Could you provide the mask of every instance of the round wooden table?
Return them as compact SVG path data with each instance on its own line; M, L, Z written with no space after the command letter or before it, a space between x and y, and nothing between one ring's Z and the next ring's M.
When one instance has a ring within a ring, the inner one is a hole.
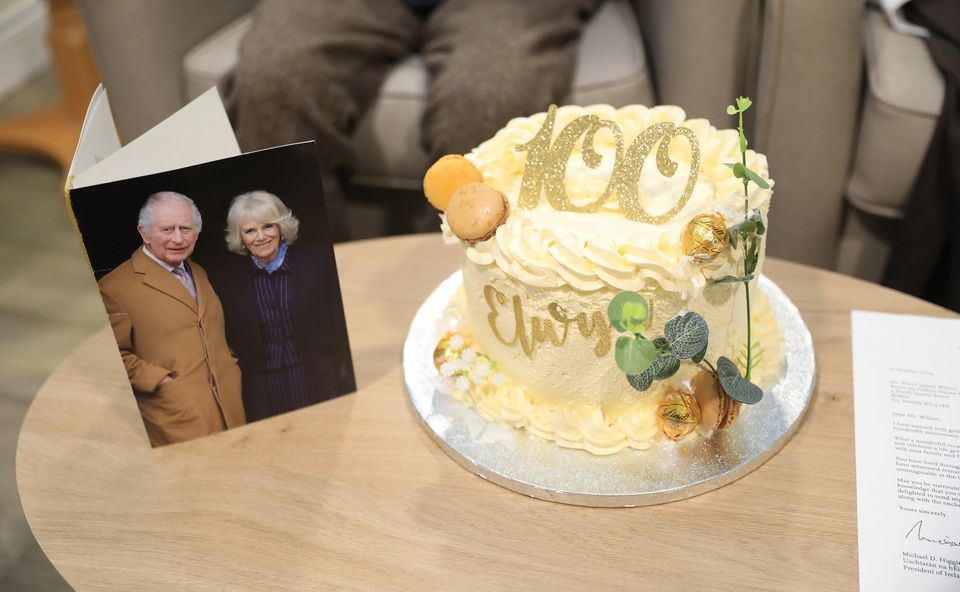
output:
M416 309L437 284L457 268L458 249L445 247L437 234L338 245L337 253L359 392L207 438L151 450L109 328L104 327L58 366L38 394L25 419L17 449L17 477L23 508L41 548L76 590L434 590L635 590L857 589L857 539L851 356L850 310L854 308L936 316L957 316L929 303L866 282L800 265L769 259L764 270L795 302L813 334L820 373L811 410L790 442L764 466L726 487L688 500L634 509L596 509L563 505L525 497L482 480L458 466L425 434L407 401L401 367L401 345Z

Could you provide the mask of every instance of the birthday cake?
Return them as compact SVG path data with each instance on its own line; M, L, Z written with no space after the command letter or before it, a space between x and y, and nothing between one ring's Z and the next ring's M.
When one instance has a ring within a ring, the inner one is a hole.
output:
M734 424L744 405L755 404L783 369L783 349L776 322L757 283L764 257L764 237L772 188L765 156L747 149L741 120L750 100L741 98L727 112L741 117L739 129L718 130L704 119L687 119L681 108L632 106L616 109L607 105L551 107L548 112L515 119L469 154L445 156L432 166L423 180L426 197L440 210L444 241L462 249L463 287L450 305L463 321L457 330L441 332L434 357L442 391L475 409L482 417L518 428L556 444L601 455L707 437Z

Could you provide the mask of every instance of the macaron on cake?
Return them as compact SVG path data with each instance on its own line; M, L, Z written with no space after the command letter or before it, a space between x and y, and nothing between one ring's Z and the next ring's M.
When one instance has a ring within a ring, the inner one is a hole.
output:
M447 224L456 236L472 244L487 240L496 234L496 229L506 221L509 208L507 198L500 192L485 183L469 183L456 190L451 198L446 211Z
M724 391L716 374L707 370L702 370L692 377L692 384L695 398L700 410L700 428L709 432L716 429L725 429L731 427L738 417L741 407L741 403L731 397Z
M444 213L447 226L456 237L471 244L485 241L494 236L498 227L505 223L509 213L509 203L505 195L491 186L483 182L482 175L472 162L460 155L445 155L427 170L423 183L425 196L433 206Z
M461 155L452 154L443 156L428 169L424 177L423 186L425 197L437 210L445 211L454 192L460 187L469 183L481 183L483 179L482 174L471 161Z

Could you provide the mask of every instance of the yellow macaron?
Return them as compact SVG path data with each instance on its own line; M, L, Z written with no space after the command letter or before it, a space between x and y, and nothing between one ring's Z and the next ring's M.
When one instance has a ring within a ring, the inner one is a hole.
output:
M471 183L481 183L483 179L482 175L473 163L462 155L453 154L443 156L428 169L423 180L423 187L424 193L429 202L438 210L445 211L454 192L464 185Z

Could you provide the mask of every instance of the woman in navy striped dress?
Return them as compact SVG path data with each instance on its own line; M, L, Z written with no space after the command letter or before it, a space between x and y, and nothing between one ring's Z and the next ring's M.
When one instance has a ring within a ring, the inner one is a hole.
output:
M224 307L228 341L238 359L242 372L243 401L248 421L254 421L325 400L355 389L336 270L330 245L293 245L299 236L299 221L278 197L265 191L255 191L234 197L227 215L226 241L229 250L243 256L221 271L219 292Z

